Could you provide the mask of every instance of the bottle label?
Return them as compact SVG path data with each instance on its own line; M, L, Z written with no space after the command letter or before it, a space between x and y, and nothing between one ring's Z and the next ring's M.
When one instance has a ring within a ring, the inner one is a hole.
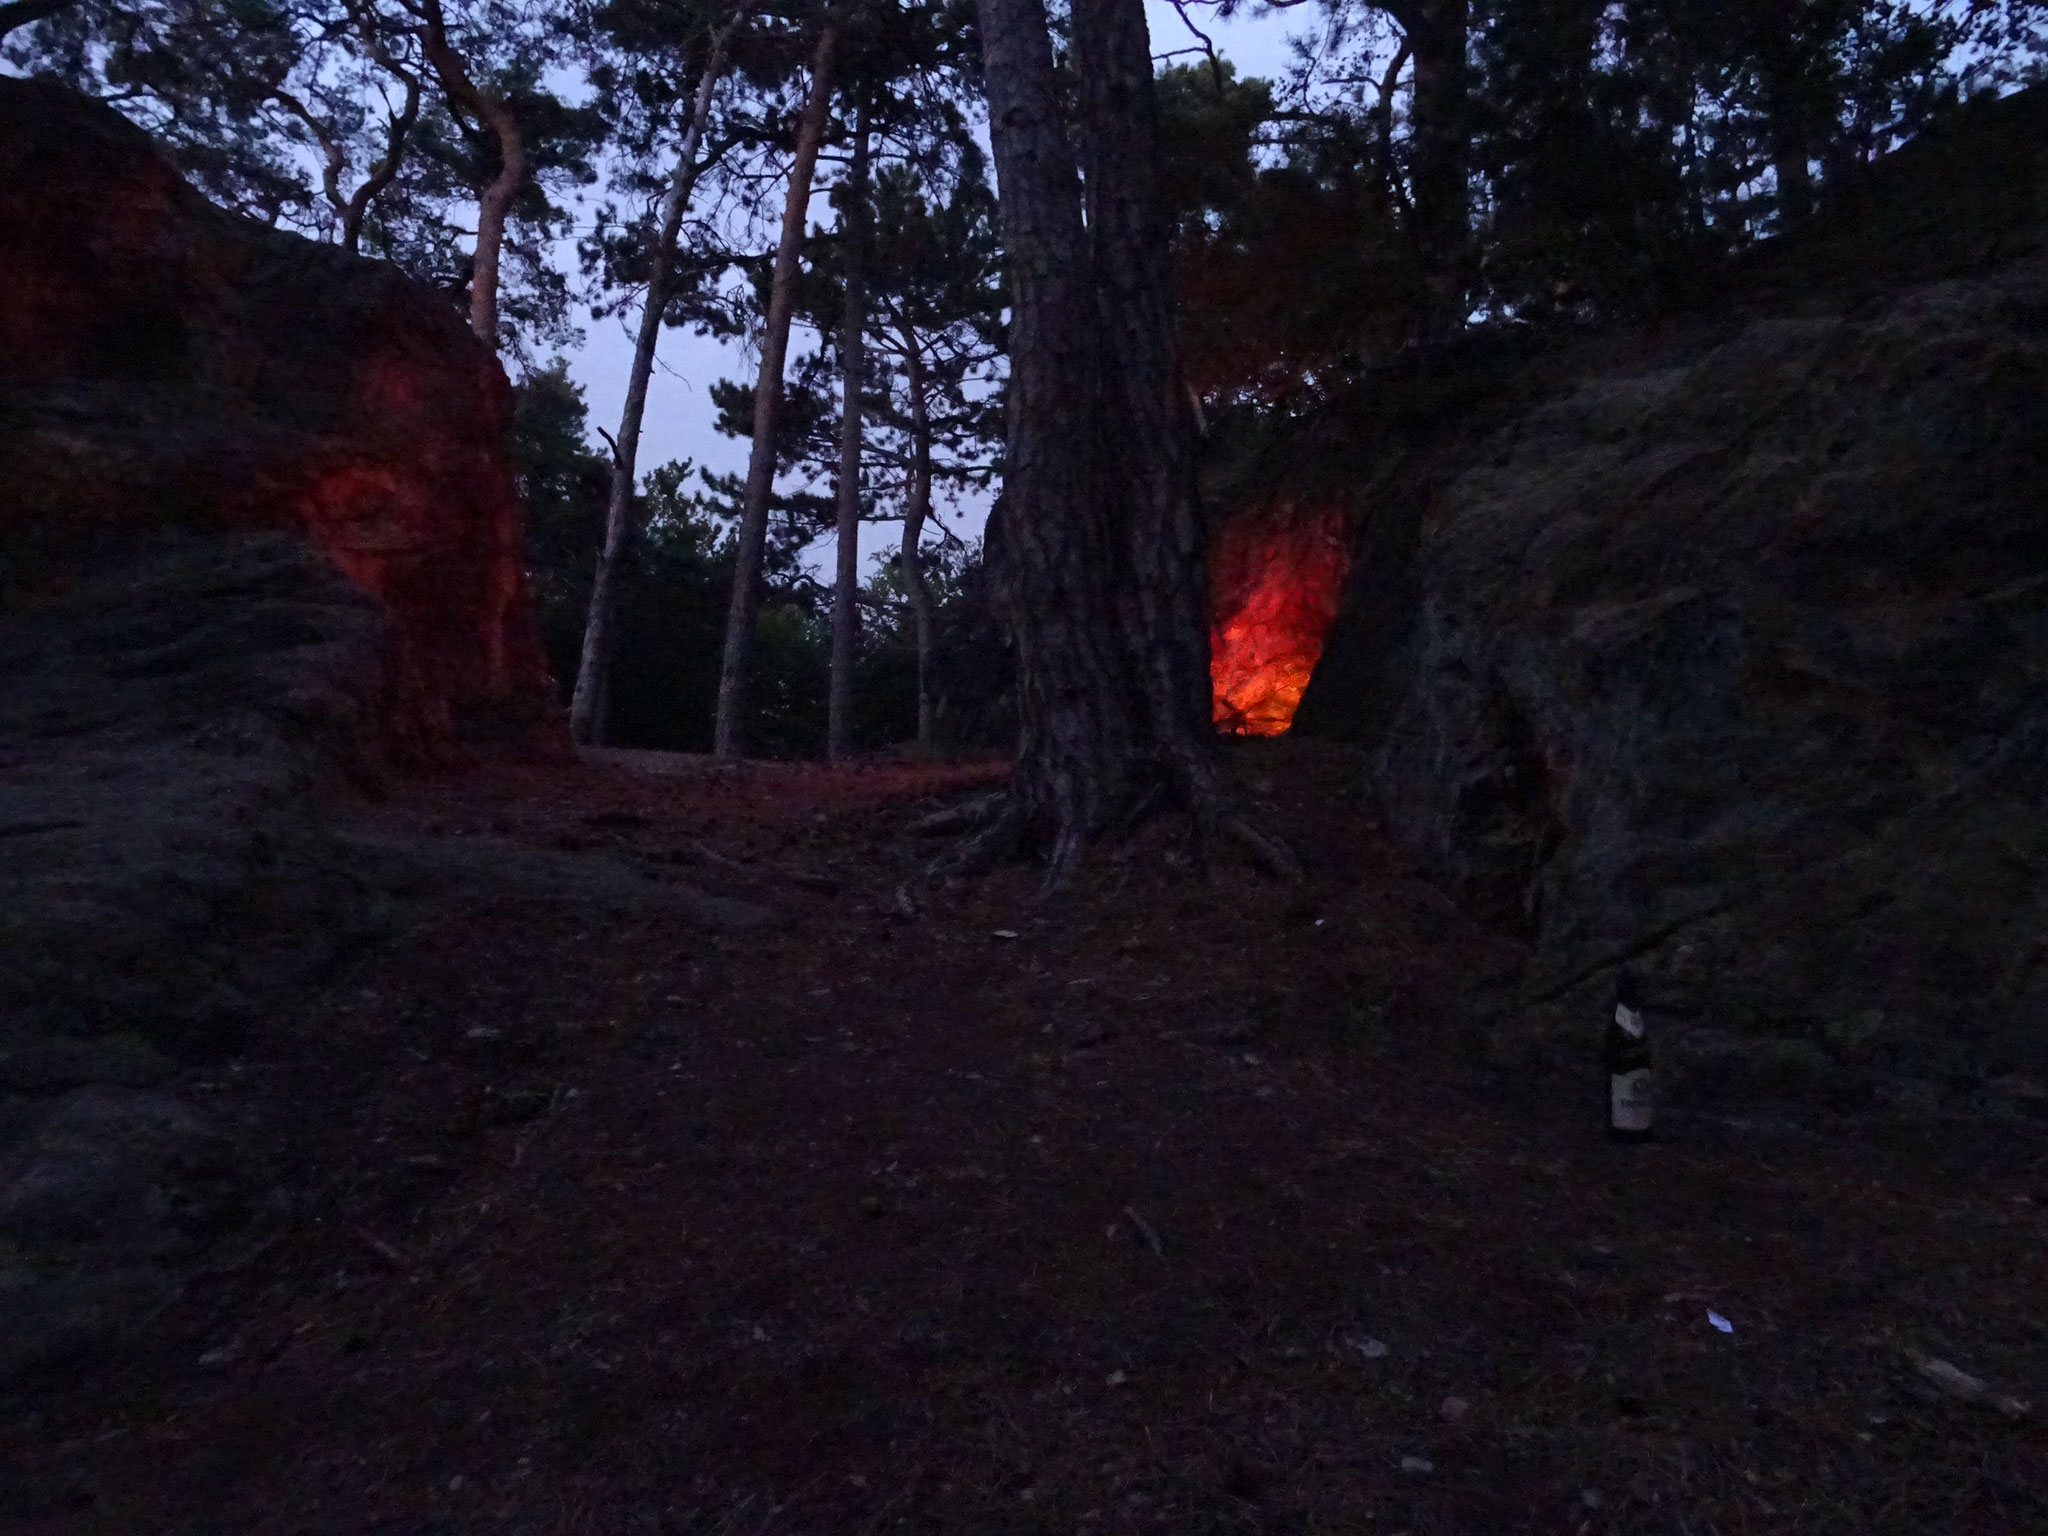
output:
M1642 1038L1644 1034L1644 1023L1640 1012L1626 1005L1617 1005L1615 1013L1615 1021L1623 1031L1632 1038Z
M1654 1111L1652 1099L1652 1072L1648 1067L1611 1075L1611 1125L1618 1130L1633 1132L1646 1132L1652 1128Z

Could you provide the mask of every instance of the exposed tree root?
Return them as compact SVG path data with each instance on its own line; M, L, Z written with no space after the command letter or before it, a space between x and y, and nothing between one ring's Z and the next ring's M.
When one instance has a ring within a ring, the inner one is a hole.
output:
M1163 778L1156 778L1142 789L1122 816L1118 818L1111 835L1116 838L1128 837L1144 826L1159 809L1166 797L1169 786Z
M1013 793L1007 790L979 798L942 815L951 815L956 819L937 829L926 826L936 818L928 817L916 825L916 830L941 830L975 828L929 865L927 873L933 879L979 874L999 862L1018 856L1023 850L1027 822L1023 804Z
M1271 876L1289 882L1297 882L1304 878L1304 871L1299 859L1284 841L1258 827L1242 814L1232 814L1222 821L1223 830L1248 850L1258 868Z
M1003 805L1010 797L1010 791L1005 788L974 797L957 805L944 808L913 821L907 829L914 835L938 835L970 831L980 828L999 814Z
M1261 872L1290 883L1304 877L1300 860L1280 837L1258 826L1245 811L1236 790L1207 746L1187 745L1173 756L1172 770L1177 786L1205 845L1219 834L1246 849Z
M1099 837L1127 838L1172 801L1191 818L1198 842L1204 847L1219 839L1239 845L1262 873L1291 883L1304 877L1300 860L1284 840L1255 823L1212 758L1196 750L1157 761L1106 829L1091 827L1075 807L1060 806L1050 840L1038 843L1046 861L1039 894L1050 897L1066 886L1079 869L1089 844ZM918 819L910 829L921 834L962 832L968 834L928 867L931 878L958 877L984 872L994 864L1034 852L1033 819L1026 798L1015 785Z
M1038 893L1041 900L1050 898L1065 888L1079 870L1089 839L1088 829L1077 817L1063 816L1050 848Z

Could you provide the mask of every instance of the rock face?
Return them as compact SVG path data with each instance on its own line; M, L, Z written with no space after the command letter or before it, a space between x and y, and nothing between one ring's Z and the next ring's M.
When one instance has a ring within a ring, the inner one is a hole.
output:
M1903 163L1933 228L1888 269L1865 234L1791 255L1805 278L1847 252L1831 287L1798 299L1783 269L1758 275L1779 290L1737 311L1532 366L1381 480L1382 507L1369 510L1350 605L1301 720L1379 746L1378 790L1392 827L1462 902L1532 945L1532 962L1502 1039L1590 1041L1617 964L1638 966L1679 1075L1693 1093L1866 1095L1874 1089L1924 1106L2036 1102L2048 1065L2048 241L2048 96L2002 103L1985 140L1961 146L1990 165L1942 182L1938 145ZM1957 212L1987 176L2004 181L1993 228Z
M494 715L541 717L552 693L523 586L518 503L503 447L510 392L498 362L469 336L450 306L387 266L260 227L215 208L184 184L139 128L48 82L0 79L0 447L0 604L14 608L62 585L90 552L157 528L288 529L304 535L393 614L393 632L378 723L395 753L433 757L464 727Z
M203 1091L237 1053L292 1027L296 999L375 930L388 897L369 862L323 821L326 797L403 763L441 760L478 729L514 727L545 743L560 731L521 581L519 510L502 443L508 392L500 367L438 299L386 268L224 215L182 184L140 131L48 84L0 79L0 1134L0 1380L136 1328L212 1248L265 1208L266 1175L248 1159L232 1095Z
M243 1050L263 1031L288 1028L294 997L372 932L377 904L315 813L317 791L370 764L389 651L389 616L310 547L288 534L158 534L142 537L58 597L0 622L0 1098L0 1380L140 1324L217 1238L243 1224L259 1206L263 1179L239 1154L232 1127L181 1095L180 1075Z
M0 971L0 1053L36 1039L135 1035L174 1057L230 1049L262 1010L359 933L357 884L330 869L313 797L363 762L362 744L373 732L389 618L298 539L272 535L156 537L62 597L0 624Z

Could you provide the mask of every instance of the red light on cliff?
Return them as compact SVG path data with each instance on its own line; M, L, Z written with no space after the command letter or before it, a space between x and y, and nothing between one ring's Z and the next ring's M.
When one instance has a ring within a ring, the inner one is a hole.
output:
M1348 562L1341 511L1309 512L1282 505L1232 518L1218 532L1210 553L1212 619L1211 665L1215 726L1225 734L1271 736L1287 731L1334 619Z

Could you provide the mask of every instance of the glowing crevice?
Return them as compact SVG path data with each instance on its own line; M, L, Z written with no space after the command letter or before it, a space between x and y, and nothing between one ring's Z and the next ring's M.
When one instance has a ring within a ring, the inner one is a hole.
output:
M1290 504L1280 504L1232 518L1221 528L1209 554L1212 601L1211 664L1215 725L1224 734L1275 736L1288 730L1335 616L1348 564L1341 511L1309 511Z

